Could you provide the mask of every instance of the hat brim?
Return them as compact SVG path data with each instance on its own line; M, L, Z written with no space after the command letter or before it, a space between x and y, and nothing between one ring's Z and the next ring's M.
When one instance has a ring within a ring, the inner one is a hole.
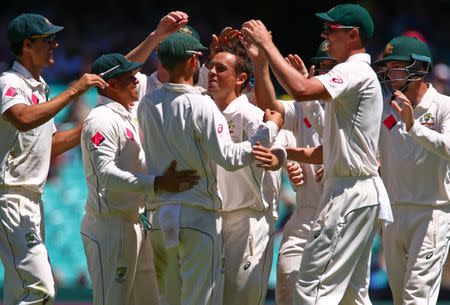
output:
M396 61L400 61L409 62L410 60L410 58L409 57L401 56L389 56L384 58L383 58L376 61L373 63L377 66L382 66L386 64L387 62Z
M329 60L336 61L336 59L332 57L327 57L323 56L321 57L314 57L310 59L310 62L316 62L325 60Z
M322 21L325 22L333 22L331 23L337 22L326 13L317 13L314 15Z
M43 35L47 35L54 34L64 29L65 28L61 26L51 25L50 26L44 33L40 34Z
M108 80L112 78L114 78L122 74L141 68L144 64L143 62L130 62L126 67L122 67L112 71L111 73L106 74L103 78L104 80Z

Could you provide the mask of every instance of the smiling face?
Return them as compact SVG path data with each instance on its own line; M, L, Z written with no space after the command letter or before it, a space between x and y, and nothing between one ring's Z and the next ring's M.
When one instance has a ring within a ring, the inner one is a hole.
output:
M333 25L325 24L323 32L321 33L321 37L325 39L328 43L328 47L327 52L330 56L336 58L337 62L341 62L345 61L348 57L350 46L355 38L355 37L359 37L358 32L358 28L352 27L348 27L337 25Z
M137 84L138 86L139 82L135 75L137 71L135 70L133 71L129 71L119 75L109 80L108 82L110 86L107 90L110 90L113 95L113 99L122 104L125 108L130 109L139 98Z
M208 77L208 92L218 104L228 100L237 98L241 91L241 87L247 78L246 73L240 73L236 72L237 56L227 52L220 52L215 55L211 61Z

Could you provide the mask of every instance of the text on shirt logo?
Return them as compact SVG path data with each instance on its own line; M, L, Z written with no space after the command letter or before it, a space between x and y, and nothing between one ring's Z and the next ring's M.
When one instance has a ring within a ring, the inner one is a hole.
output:
M343 82L344 81L340 78L338 77L334 77L330 80L333 82L338 84L342 84Z
M221 124L219 124L217 129L217 133L220 134L222 133L223 129L223 125Z

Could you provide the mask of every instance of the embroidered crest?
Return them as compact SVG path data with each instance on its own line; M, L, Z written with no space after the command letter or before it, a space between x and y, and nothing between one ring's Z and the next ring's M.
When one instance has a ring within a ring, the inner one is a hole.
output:
M434 124L434 118L431 113L425 113L424 115L420 117L419 122L423 125L429 128L433 126Z
M177 31L181 32L191 35L192 35L193 32L188 28L183 26L184 27L182 27Z
M105 139L104 137L100 132L96 132L92 138L91 139L91 140L97 148Z
M394 47L393 45L389 44L387 44L384 50L383 58L384 57L392 55Z
M328 41L324 41L320 48L321 53L322 52L326 52L325 53L327 52L329 47L329 43Z
M233 129L235 125L234 124L232 120L230 120L229 122L228 120L228 125L230 132L230 134L233 134Z
M116 270L116 280L119 282L123 282L125 280L124 277L126 273L127 269L126 267L117 267Z

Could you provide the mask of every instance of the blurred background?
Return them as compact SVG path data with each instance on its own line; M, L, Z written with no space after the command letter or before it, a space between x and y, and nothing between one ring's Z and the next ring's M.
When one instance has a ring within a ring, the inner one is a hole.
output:
M243 22L253 18L262 20L271 31L275 42L283 54L296 53L306 60L314 55L320 42L321 23L314 17L314 13L328 10L335 5L349 2L339 1L232 1L156 1L152 0L116 1L97 0L57 1L2 0L0 12L0 72L9 68L14 60L7 41L6 28L10 20L21 13L38 13L47 17L55 24L65 26L64 30L58 34L59 47L55 52L55 64L44 71L43 76L50 85L52 97L64 90L70 82L89 70L93 60L103 53L117 52L126 53L135 47L154 29L162 16L172 10L183 10L190 15L190 23L200 34L203 44L208 45L212 33L218 33L226 26L240 27ZM44 195L46 230L46 242L57 282L59 304L73 304L77 301L89 301L91 297L90 284L79 230L87 192L81 161L80 149L76 148L55 160L52 164ZM450 41L448 34L450 27L450 0L404 0L390 1L384 0L372 1L368 0L358 2L369 10L375 22L375 35L368 47L368 52L376 58L382 52L386 43L395 36L402 34L412 35L427 42L432 51L435 66L429 79L441 93L450 94ZM390 304L390 295L379 238L374 242L371 281L371 294L376 304ZM59 129L66 129L81 121L95 104L96 90L91 90L64 109L56 118ZM275 250L277 254L283 226L295 208L295 196L290 187L286 178L279 207L280 218L277 225L278 230ZM450 269L447 263L439 299L441 304L450 299ZM273 290L275 283L276 254L270 279L267 304L273 304ZM156 57L153 53L142 71L149 74L155 70ZM0 265L0 287L3 282L3 270ZM277 86L279 95L285 94Z

